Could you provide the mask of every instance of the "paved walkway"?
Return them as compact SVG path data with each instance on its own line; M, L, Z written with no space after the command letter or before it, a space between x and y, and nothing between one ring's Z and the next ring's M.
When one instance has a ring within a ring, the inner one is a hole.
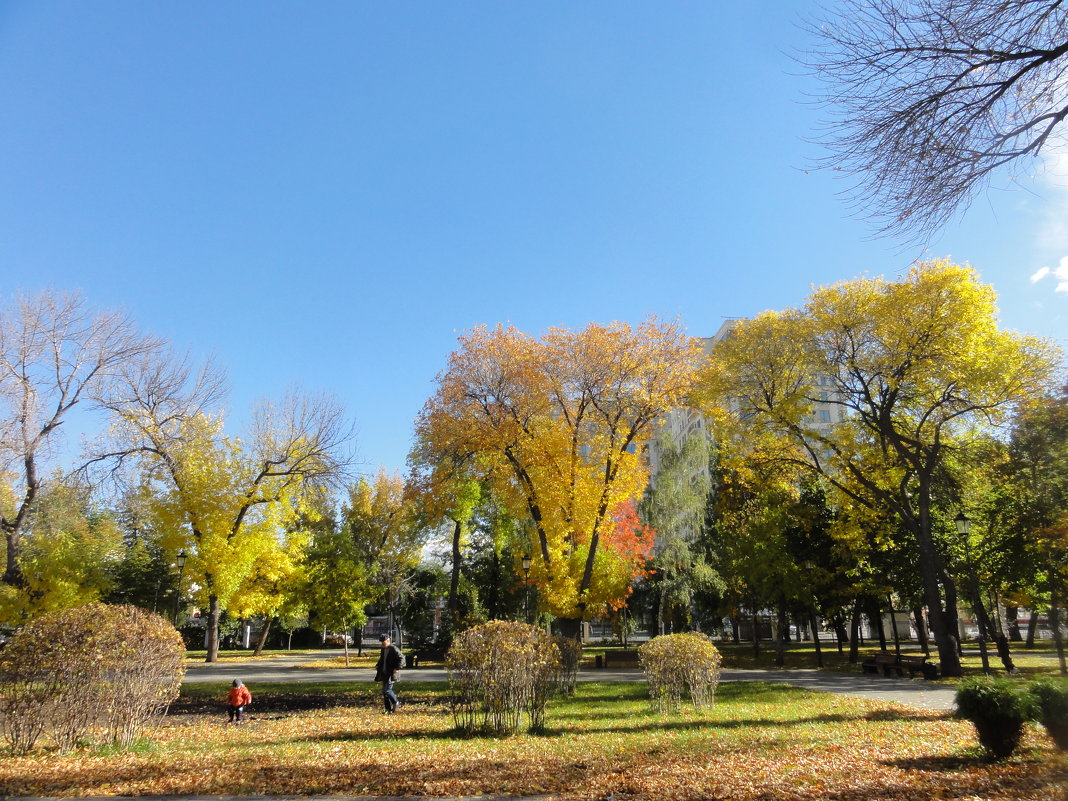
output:
M842 673L809 669L783 670L724 670L721 677L723 682L756 681L784 683L808 689L938 710L953 710L954 688L930 683L922 679L911 679L859 673ZM278 657L248 662L203 664L190 667L184 680L188 683L229 683L236 677L249 684L262 683L277 683L373 681L375 671L363 665L347 669L338 668L316 669L298 667L305 663L338 656L336 649L314 653ZM645 680L642 673L635 668L625 669L586 669L579 672L579 682L613 681L636 682ZM446 671L441 668L410 668L403 671L405 681L446 681Z

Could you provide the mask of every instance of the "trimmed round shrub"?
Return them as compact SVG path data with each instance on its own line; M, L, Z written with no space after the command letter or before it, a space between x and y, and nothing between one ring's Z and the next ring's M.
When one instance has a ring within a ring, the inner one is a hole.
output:
M999 760L1009 757L1019 746L1025 723L1037 717L1038 705L1035 696L1008 680L973 679L958 686L955 698L958 716L972 722L976 729L981 746L992 759Z
M711 639L706 635L694 632L658 636L638 648L639 661L649 686L650 695L662 713L669 704L676 712L680 710L682 698L688 694L695 708L714 703L714 696L720 675L721 655Z
M152 720L162 715L179 691L184 672L184 642L172 625L157 615L132 606L113 606L96 603L40 616L23 627L0 654L0 731L14 752L27 753L42 734L49 736L61 751L69 751L80 744L96 739L124 748L140 736Z
M492 621L457 634L445 657L450 687L450 702L457 728L468 733L479 730L500 734L518 732L525 715L530 730L543 728L546 701L561 668L560 653L552 638L542 629L522 623L505 621Z
M1045 679L1032 684L1029 689L1038 704L1038 719L1054 741L1058 749L1062 751L1068 750L1068 681Z

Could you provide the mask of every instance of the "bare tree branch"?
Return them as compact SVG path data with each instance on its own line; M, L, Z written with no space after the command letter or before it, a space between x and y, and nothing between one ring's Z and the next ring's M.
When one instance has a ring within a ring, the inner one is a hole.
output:
M23 524L41 488L40 464L51 455L58 430L71 410L84 401L93 406L98 396L116 383L125 365L159 350L161 341L141 333L124 312L95 310L80 295L45 291L33 296L18 296L10 306L0 309L0 469L21 485L21 496L14 510L0 517L0 529L5 534L7 549L3 583L18 586L23 581L18 562Z
M852 184L844 193L860 216L872 218L880 234L905 234L910 240L926 239L966 207L995 171L1060 142L1058 127L1068 114L1068 10L1061 0L844 0L830 18L807 25L820 42L804 59L824 83L819 98L831 114L822 142L832 151L824 166L842 173Z

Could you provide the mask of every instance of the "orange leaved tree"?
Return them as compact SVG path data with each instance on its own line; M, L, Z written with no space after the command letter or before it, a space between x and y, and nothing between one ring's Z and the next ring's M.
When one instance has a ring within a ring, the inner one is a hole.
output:
M691 385L700 354L699 346L675 324L650 320L634 328L622 323L588 326L579 332L555 327L538 339L511 327L477 328L463 335L444 372L437 378L437 391L422 410L418 426L425 444L441 453L470 455L515 517L528 517L532 524L530 581L536 585L547 611L565 619L565 630L574 633L588 613L626 598L633 578L640 574L648 549L636 546L632 538L616 536L618 508L641 495L649 478L642 450L660 415L681 404Z

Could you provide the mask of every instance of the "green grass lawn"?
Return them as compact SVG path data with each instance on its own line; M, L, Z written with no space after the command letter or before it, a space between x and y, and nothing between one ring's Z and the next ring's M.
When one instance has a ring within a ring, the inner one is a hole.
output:
M454 796L494 793L599 800L614 792L616 799L833 799L841 801L955 798L1062 801L1068 762L1037 727L1029 727L1021 753L1005 764L991 765L981 760L971 725L938 713L806 691L782 685L745 683L721 686L714 707L661 715L649 704L643 684L581 683L574 698L551 700L545 733L502 737L456 735L443 684L402 682L397 687L405 706L395 716L382 715L377 691L365 683L257 685L246 725L227 726L219 689L188 684L164 723L128 754L93 748L62 756L40 747L28 757L0 756L0 796L42 796L182 794L352 794Z

